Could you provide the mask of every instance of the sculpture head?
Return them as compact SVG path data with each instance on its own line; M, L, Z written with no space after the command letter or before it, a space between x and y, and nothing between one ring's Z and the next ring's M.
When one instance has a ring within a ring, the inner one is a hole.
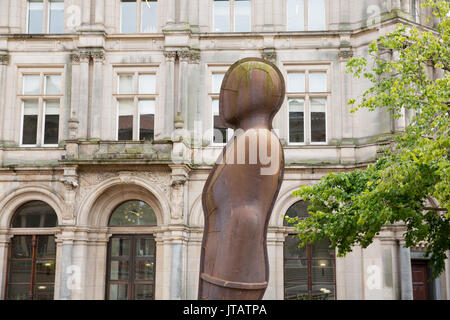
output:
M219 106L219 114L222 121L226 126L234 129L247 127L264 126L271 130L273 118L283 103L285 92L285 84L284 79L280 71L275 65L270 62L260 58L245 58L234 63L229 69L225 75L221 86Z

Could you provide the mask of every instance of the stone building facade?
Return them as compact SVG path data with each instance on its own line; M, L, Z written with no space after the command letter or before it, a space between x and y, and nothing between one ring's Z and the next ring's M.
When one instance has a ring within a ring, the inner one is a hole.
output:
M357 247L346 258L310 254L316 249L294 254L286 241L294 231L283 224L283 213L305 210L292 192L303 185L315 183L330 171L354 170L374 161L378 153L390 144L392 135L406 126L409 115L395 121L388 113L360 111L350 115L347 100L360 95L369 84L344 72L350 57L367 55L367 45L400 22L427 28L433 27L433 21L425 23L426 12L413 0L260 0L242 1L184 0L134 1L76 0L52 1L0 0L0 198L0 298L102 299L119 298L196 299L203 220L201 192L209 171L231 132L221 129L215 118L221 78L230 65L243 57L262 57L273 62L280 68L287 82L286 100L273 123L283 145L286 159L285 176L270 222L268 236L270 280L265 299L283 299L292 294L324 296L335 299L413 299L413 287L430 299L448 299L450 295L450 265L438 279L427 282L429 275L422 247L404 248L402 225L386 227L367 250ZM137 204L152 213L153 223L141 225L111 223L113 212L121 214ZM114 256L116 241L126 243L133 249L148 244L156 249L141 264L138 256L128 252L130 263ZM42 219L35 225L23 218L32 215ZM56 215L56 222L47 224L44 212L47 216ZM426 280L417 288L413 278L417 276ZM152 272L137 271L141 268L150 267Z

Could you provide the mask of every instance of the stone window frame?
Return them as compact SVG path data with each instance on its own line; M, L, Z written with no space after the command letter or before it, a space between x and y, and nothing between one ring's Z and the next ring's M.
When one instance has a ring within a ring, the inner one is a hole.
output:
M65 32L64 27L61 33L50 33L50 3L53 2L62 2L64 5L64 22L65 20L65 14L66 10L65 1L64 1L63 1L41 0L43 4L42 15L42 34L62 34ZM30 6L30 2L34 2L33 1L27 0L26 3L26 18L24 19L25 25L25 33L30 35L29 30L29 18Z
M285 100L286 110L284 116L287 122L286 125L286 141L289 146L322 145L328 145L330 138L331 127L330 129L332 110L332 102L331 98L332 94L331 87L331 63L314 62L308 63L296 63L284 62L284 68L283 75L286 81L286 95ZM288 102L290 98L297 98L304 99L304 142L290 142L289 125L289 106ZM311 123L310 100L312 98L326 98L325 123L325 130L326 142L311 142ZM323 92L308 92L309 84L309 78L308 76L310 72L315 72L319 73L324 72L327 76L327 91ZM288 92L288 73L305 73L305 92Z
M217 147L222 147L226 145L226 143L214 143L214 121L213 104L213 100L218 100L220 96L220 92L213 92L212 84L213 80L213 74L225 74L228 70L231 64L223 64L219 65L208 65L208 74L207 79L208 101L207 106L208 104L207 113L208 125L204 128L206 131L210 130L212 135L208 135L208 139L212 139L211 140L210 146ZM229 128L227 130L227 137L230 138L233 136L234 130Z
M21 147L42 147L47 148L58 147L60 142L64 139L65 105L66 96L65 95L65 84L66 80L65 73L65 68L62 66L44 66L36 68L37 67L18 66L18 70L19 74L18 78L17 105L17 110L20 110L20 122L19 141L18 145ZM58 144L44 144L44 111L44 100L56 100L59 99L59 121ZM24 100L39 100L38 107L38 122L36 144L23 144L23 131L24 109ZM36 95L25 95L23 92L24 80L24 76L32 76L35 75L40 75L40 94ZM45 76L51 76L53 75L61 77L61 90L59 95L45 95Z
M230 3L229 30L227 31L214 31L214 1L216 0L210 0L211 7L210 12L210 32L214 32L212 33L219 32L217 33L226 32L241 32L239 31L234 31L235 29L235 4L236 0L228 0ZM255 7L254 0L249 0L251 8L250 9L250 30L246 32L254 32L254 27L253 23L255 19L253 18L254 16Z
M159 111L160 100L159 85L159 69L157 65L151 66L146 66L113 66L114 70L113 72L114 76L113 83L113 94L115 109L114 107L115 113L114 137L115 141L118 141L119 111L119 99L133 99L134 106L133 121L133 139L128 141L141 141L139 138L139 100L155 100L154 125L154 133L156 130L156 122ZM138 94L139 86L139 75L145 75L150 74L155 75L155 94ZM118 88L119 88L119 75L133 75L134 87L134 93L130 94L119 94Z
M309 30L309 16L308 11L309 1L315 1L313 0L302 0L305 2L303 3L304 9L304 23L303 30L288 30L288 16L287 18L288 3L287 5L288 0L285 0L283 4L284 4L284 16L285 30L289 32L315 31L318 32L323 31L327 31L329 28L329 22L330 24L329 15L330 10L329 7L329 2L328 0L324 0L325 11L324 13L325 25L325 29L323 30Z
M118 22L116 25L118 26L117 33L120 34L155 34L161 32L161 15L160 15L162 3L158 0L149 0L149 2L158 2L157 15L157 22L156 20L157 31L153 33L146 33L142 32L142 5L146 5L144 0L135 0L136 4L136 31L132 33L122 33L122 0L118 0L118 12L117 16Z

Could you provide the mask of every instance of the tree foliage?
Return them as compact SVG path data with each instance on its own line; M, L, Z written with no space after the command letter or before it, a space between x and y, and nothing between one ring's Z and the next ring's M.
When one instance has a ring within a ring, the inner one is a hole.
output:
M436 277L444 270L446 253L450 248L450 155L449 108L450 104L449 75L450 69L449 2L428 0L422 5L432 8L432 18L438 21L437 27L420 31L415 27L399 25L394 32L382 36L369 45L369 58L352 58L347 65L347 71L356 77L368 79L373 84L360 98L349 101L353 113L362 108L370 110L382 109L390 112L394 118L400 118L405 111L415 115L407 128L396 137L393 146L375 163L362 170L339 173L329 173L316 185L303 187L293 193L310 203L308 219L301 220L286 217L287 221L295 225L302 245L329 237L332 247L338 248L338 256L342 256L351 251L353 246L360 245L364 248L371 244L383 226L397 224L405 225L405 238L407 248L424 241L427 245L427 252ZM437 199L440 209L433 209L426 205L428 199Z

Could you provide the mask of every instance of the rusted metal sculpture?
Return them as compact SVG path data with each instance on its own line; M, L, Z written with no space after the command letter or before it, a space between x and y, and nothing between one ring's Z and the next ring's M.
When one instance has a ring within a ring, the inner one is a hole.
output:
M256 300L262 298L268 285L269 269L266 241L268 224L284 173L284 157L282 147L277 136L271 132L273 118L283 103L285 92L285 84L282 74L274 64L259 58L245 58L233 64L227 72L221 86L219 109L220 118L226 126L235 130L235 134L224 149L209 175L203 190L202 199L205 221L203 240L202 244L199 286L199 299L217 300L222 299ZM266 151L269 158L263 156Z

